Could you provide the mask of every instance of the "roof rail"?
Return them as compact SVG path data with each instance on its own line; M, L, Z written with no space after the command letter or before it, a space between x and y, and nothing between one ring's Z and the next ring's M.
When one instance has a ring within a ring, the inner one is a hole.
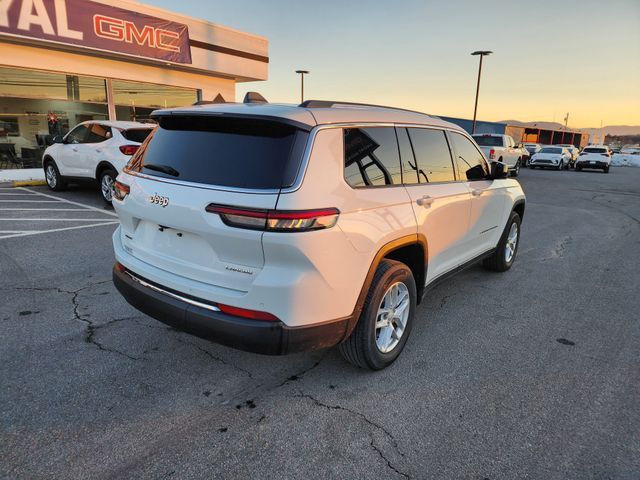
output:
M426 113L413 110L389 106L381 105L360 103L336 101L318 100L307 100L298 105L299 107L306 108L330 108L344 106L367 107L380 108L415 113L429 116L433 116Z

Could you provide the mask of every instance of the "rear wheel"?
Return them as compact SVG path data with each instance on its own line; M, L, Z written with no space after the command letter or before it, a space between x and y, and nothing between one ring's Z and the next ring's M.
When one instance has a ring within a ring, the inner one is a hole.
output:
M403 349L412 328L416 305L416 287L412 272L403 262L384 259L378 267L366 298L362 312L355 328L348 339L338 346L344 358L355 366L377 370L383 369L395 361Z
M107 204L111 204L113 197L113 187L115 180L117 176L117 172L112 169L106 169L101 172L99 176L99 181L101 194L103 199Z
M483 261L483 265L488 269L499 272L503 272L510 269L515 259L519 243L521 220L517 212L512 212L494 253Z
M605 172L603 173L609 173L609 166L605 166L607 167L604 167L603 171Z
M53 160L48 160L45 164L44 171L45 169L45 179L48 186L51 190L56 191L63 191L66 187L66 183L63 178L60 174L58 168Z

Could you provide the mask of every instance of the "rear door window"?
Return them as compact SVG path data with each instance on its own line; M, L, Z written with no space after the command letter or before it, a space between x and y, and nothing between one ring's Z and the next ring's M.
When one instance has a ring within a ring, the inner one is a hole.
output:
M73 144L85 143L86 138L89 130L86 125L79 125L70 132L65 139L66 143Z
M90 125L88 133L84 143L99 143L111 138L112 134L110 127L95 123L95 124Z
M371 128L345 128L343 132L344 138L344 155L345 181L354 188L402 184L400 161L395 130L393 127L373 127Z
M431 183L455 181L455 175L451 155L444 131L438 130L419 128L408 128L409 135L417 163L418 175L420 183Z
M457 163L458 169L463 179L470 180L482 180L489 177L489 169L485 158L472 141L462 134L455 132L450 132L450 137L452 141Z
M297 177L309 133L288 124L267 120L229 117L181 116L160 117L159 124L132 159L128 169L154 176L217 186L250 189L277 189L291 186Z

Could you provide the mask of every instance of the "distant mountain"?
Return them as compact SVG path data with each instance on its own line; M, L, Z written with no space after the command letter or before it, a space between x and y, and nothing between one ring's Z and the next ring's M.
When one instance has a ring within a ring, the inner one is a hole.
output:
M611 125L600 128L590 127L578 127L577 129L590 134L599 133L603 132L608 135L622 136L627 135L640 135L640 125L636 126L620 125ZM525 126L531 127L535 126L540 128L558 130L564 129L564 125L560 123L540 121L536 122L524 122L516 120L504 120L499 123L506 123L510 125ZM569 128L577 128L570 125Z

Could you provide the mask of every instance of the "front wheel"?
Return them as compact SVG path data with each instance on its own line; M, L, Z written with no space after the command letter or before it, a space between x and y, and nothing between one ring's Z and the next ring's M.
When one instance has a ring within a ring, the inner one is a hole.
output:
M510 216L496 249L492 255L483 261L483 265L488 269L499 272L503 272L511 268L516 256L520 238L521 219L518 213L513 211Z
M603 173L609 173L609 166L605 166L607 167L604 167L603 171L605 172Z
M519 174L521 166L521 161L522 160L518 159L515 166L513 171L511 172L511 176L513 177L517 177Z
M66 187L66 183L60 173L54 161L50 160L46 162L44 169L45 171L45 178L47 185L51 190L56 191L63 191Z
M101 172L99 178L100 189L103 199L107 204L111 204L113 197L113 189L115 180L117 176L117 172L112 169L108 169Z
M376 370L383 369L395 361L403 349L411 330L415 314L417 297L415 281L411 271L404 263L386 259L381 261L370 287L359 320L349 338L339 345L339 349L344 358L355 366Z

